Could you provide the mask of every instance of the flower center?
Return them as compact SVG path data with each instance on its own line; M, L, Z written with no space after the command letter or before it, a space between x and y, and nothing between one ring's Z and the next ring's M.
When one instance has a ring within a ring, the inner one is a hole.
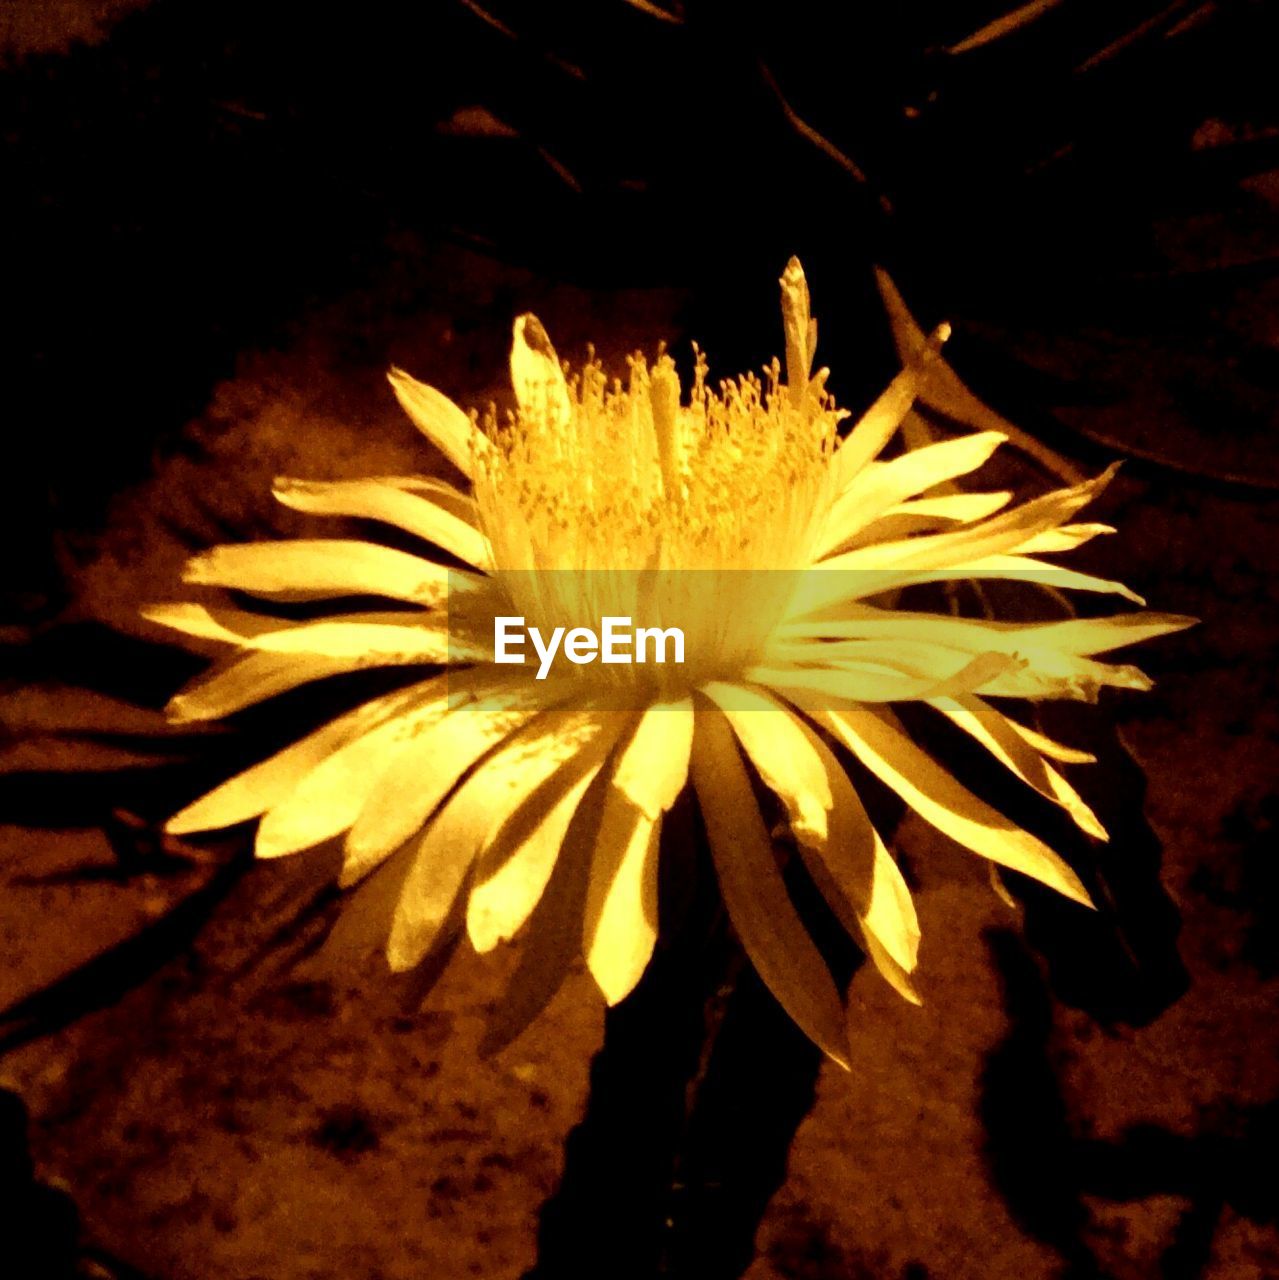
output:
M609 379L594 357L565 383L525 388L520 409L500 424L492 410L479 423L494 447L476 460L475 496L496 569L517 612L541 626L595 626L604 615L631 616L636 625L679 626L685 633L690 662L687 675L703 676L709 663L717 676L755 660L781 606L762 607L758 596L768 576L785 577L810 565L815 537L829 505L828 462L841 414L825 394L797 406L780 379L780 366L708 387L705 357L697 350L689 402L684 405L673 359L661 352L652 367L639 354L630 358L627 380Z

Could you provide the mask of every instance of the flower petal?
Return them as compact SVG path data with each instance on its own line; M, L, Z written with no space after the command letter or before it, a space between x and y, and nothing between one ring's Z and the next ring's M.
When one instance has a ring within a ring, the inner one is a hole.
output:
M914 495L982 466L1006 438L1002 433L984 432L911 450L889 462L867 466L844 491L832 506L817 554L819 558L834 551L879 517ZM969 498L974 495L948 495L952 497Z
M521 733L467 778L429 824L417 844L388 944L388 960L396 970L411 968L432 945L457 896L485 846L539 788L580 751L581 735L601 732L601 721L586 712ZM523 817L536 823L538 805L532 805ZM570 819L581 793L577 792L568 808ZM590 762L598 772L598 763L592 754Z
M481 1055L492 1054L517 1038L552 1000L580 954L584 907L593 856L600 837L603 798L611 783L602 771L590 786L570 823L549 881L528 922L525 939L513 977L491 1017L480 1045Z
M624 998L638 981L651 956L657 933L657 858L662 814L672 806L686 782L694 729L694 714L691 699L648 707L616 761L604 805L585 905L583 947L589 969L610 1005Z
M482 768L489 812L499 814L477 850L478 860L467 909L467 928L473 946L482 953L513 937L528 919L546 887L569 826L585 792L600 771L621 730L619 716L576 712L565 715L552 713L532 727L514 754L510 749ZM494 771L505 769L505 777L493 778Z
M657 703L646 709L628 743L620 754L611 782L628 800L649 818L656 819L672 806L686 782L694 728L694 713L691 699Z
M273 493L277 500L289 508L311 514L368 519L390 524L440 548L468 564L484 570L492 566L492 549L486 536L473 525L421 495L377 480L313 481L279 476L273 484Z
M856 708L831 711L817 707L815 713L864 765L932 825L973 852L1036 879L1075 901L1091 906L1091 900L1075 873L1057 854L968 791L908 738L889 711Z
M909 890L868 817L847 775L817 734L789 709L763 694L742 687L712 686L703 691L720 706L765 784L781 798L803 859L828 900L831 887L852 910L856 937L868 930L875 935L897 967L908 972L915 967L920 932Z
M1059 529L1071 516L1094 499L1109 482L1117 468L1113 466L1099 476L1070 488L1058 490L972 525L967 525L952 531L865 546L825 563L849 571L863 571L920 569L930 571L1032 549L1035 541Z
M391 367L388 377L399 403L420 431L468 478L472 476L475 456L487 446L487 441L466 413L438 390L416 380L399 368Z
M389 763L352 824L346 842L341 882L351 884L416 832L425 823L461 777L488 751L519 731L538 714L555 703L554 695L538 685L498 683L490 672L478 668L461 679L454 677L452 692L461 703L448 716L418 732Z
M564 374L553 346L541 322L532 313L526 313L515 320L510 361L511 382L522 414L531 419L545 418L548 427L569 422L572 410Z
M1100 840L1107 840L1108 836L1100 821L1065 778L1052 768L1005 717L976 696L964 695L955 698L933 697L929 703L977 741L1024 782L1044 797L1062 806L1083 831Z
M358 595L376 595L415 604L435 605L448 595L450 570L402 551L358 540L330 539L296 540L217 546L194 557L186 564L182 579L188 583L223 587L278 601L300 601Z
M921 390L950 331L948 325L942 325L928 338L916 359L906 362L902 370L857 422L832 455L833 490L837 496L843 493L867 464L876 458L900 426Z
M651 958L658 931L658 860L661 820L650 818L613 789L607 793L588 886L583 925L583 948L590 972L609 1005L615 1005L631 993Z
M827 816L833 802L826 771L805 737L803 728L791 713L764 692L742 685L711 683L700 690L718 706L733 729L743 749L765 784L781 798L797 840L824 843L828 832Z
M384 772L400 752L428 727L445 717L453 700L439 685L437 696L380 724L336 750L310 771L285 799L270 809L260 822L255 843L255 855L263 859L284 856L333 838L352 826L369 796L374 793Z
M352 656L340 658L264 652L249 652L198 677L172 698L165 712L174 723L188 723L222 718L310 682L353 671L364 664Z
M368 702L324 725L270 757L227 780L167 820L164 830L177 834L224 828L255 818L286 799L305 777L333 752L388 717L418 701L428 700L441 690L448 677L442 676Z
M798 1025L830 1057L848 1070L849 1054L844 1012L838 989L790 899L729 723L717 708L698 711L690 771L702 812L725 904L743 946L763 981Z

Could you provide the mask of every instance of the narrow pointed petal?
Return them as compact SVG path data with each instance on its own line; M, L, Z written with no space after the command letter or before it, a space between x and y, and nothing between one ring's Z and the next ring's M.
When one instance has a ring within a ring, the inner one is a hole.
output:
M705 686L701 691L718 706L736 735L744 751L765 784L778 795L786 809L792 830L800 841L826 842L828 830L828 815L833 802L825 769L807 740L802 726L781 704L762 691L741 685L714 683Z
M687 699L654 704L645 711L628 743L620 754L612 779L613 785L634 805L653 820L671 807L686 782L694 728L693 700Z
M604 795L611 784L602 771L588 789L571 822L547 887L539 899L526 928L526 936L513 977L494 1010L479 1048L483 1057L496 1052L521 1035L554 997L580 955L585 898L600 834Z
M998 432L985 432L910 450L889 462L867 466L851 483L831 508L826 530L817 552L819 558L831 553L883 514L925 490L975 470L986 462L1006 437ZM974 495L948 495L952 497L968 498Z
M446 598L450 570L405 552L367 542L341 539L298 540L219 546L193 557L184 568L183 581L194 584L224 587L268 599L289 602L362 595L379 596L419 605L436 605Z
M934 827L979 855L1038 880L1075 901L1091 906L1090 898L1075 873L1056 853L972 794L909 739L889 712L859 708L836 711L817 710L818 716L867 768Z
M372 728L326 757L285 798L266 813L259 826L255 843L255 855L262 858L280 857L308 848L342 834L354 823L369 796L376 791L381 777L396 757L417 735L448 714L449 697L439 696Z
M339 658L263 652L250 652L198 677L170 700L165 712L174 723L189 723L222 718L311 682L354 671L363 665L362 659L351 656Z
M1011 490L984 492L961 492L914 499L902 503L886 512L887 516L897 515L967 523L983 519L1005 507L1012 497Z
M609 1006L617 1004L634 989L651 958L658 932L658 855L661 821L650 818L613 789L606 798L584 912L584 952L589 970ZM600 885L608 886L603 893L596 887Z
M481 769L483 794L475 800L500 814L476 849L478 860L467 909L467 930L476 951L484 952L513 937L529 918L548 883L565 836L585 792L602 768L622 728L617 716L589 713L551 713Z
M338 619L303 623L264 633L251 639L246 646L264 652L351 660L363 667L425 663L434 664L473 659L480 655L463 649L455 638L450 637L446 620L439 615L387 614L347 614Z
M657 856L661 818L686 784L695 719L691 699L672 703L658 704L645 711L628 742L619 750L604 808L589 881L584 920L583 949L591 972L609 1004L617 1003L634 987L651 957L657 934Z
M1006 716L1007 724L1012 729L1036 750L1047 757L1063 763L1089 764L1096 763L1096 755L1059 743L1034 729Z
M868 930L878 938L896 966L908 972L915 966L919 937L918 924L909 891L899 871L873 827L849 779L825 744L791 709L756 691L738 687L712 686L703 691L720 706L765 784L781 798L803 857L824 892L828 882L853 912L858 937ZM821 802L820 818L813 820Z
M792 904L731 729L721 712L707 708L706 714L698 713L691 762L691 771L727 911L744 948L763 981L803 1031L832 1059L849 1070L848 1040L841 998L825 963Z
M488 841L521 810L521 805L571 757L573 752L564 753L554 732L540 732L532 736L518 735L491 759L469 776L438 812L418 841L388 943L388 960L394 970L410 969L429 950ZM593 723L590 716L580 714L572 720L560 723L572 741ZM528 817L537 818L537 806L530 806Z
M438 677L368 702L324 725L265 760L236 775L168 819L164 829L174 835L223 828L253 819L284 801L313 769L339 748L393 714L417 702L428 701L443 690L445 677Z
M228 608L211 608L200 603L149 606L142 613L151 621L190 636L259 652L333 660L348 664L344 669L369 666L456 661L477 657L456 639L451 642L444 614L401 612L346 614L338 618L299 623Z
M279 476L273 486L274 497L283 505L305 513L372 520L392 525L442 549L467 564L486 571L492 565L492 549L485 534L466 520L436 504L429 497L377 480L313 481Z
M230 607L212 607L194 602L178 602L144 606L140 611L142 618L196 640L247 647L258 637L289 627L290 623L284 620Z
M841 494L869 462L876 458L901 425L935 364L942 345L949 335L949 326L941 326L925 343L918 358L909 362L858 421L833 454L830 463L833 469L835 493Z
M554 702L550 695L523 684L511 685L496 683L490 688L482 688L449 715L417 734L390 763L352 825L345 843L342 883L353 883L423 826L461 777L487 752L516 733Z
M487 442L471 420L458 406L436 389L418 381L399 368L393 367L388 374L388 379L401 406L420 431L468 478L472 476L475 457L487 446Z
M838 558L842 568L849 570L918 569L935 570L1003 555L1022 554L1038 539L1059 531L1061 525L1099 494L1115 473L1113 467L1094 479L1071 488L1056 491L973 525L966 525L952 531L866 546Z
M976 696L964 695L954 698L940 697L931 700L931 705L977 741L1020 779L1044 797L1061 805L1084 832L1100 840L1108 840L1108 835L1096 815L1062 776L1054 770L1005 717Z

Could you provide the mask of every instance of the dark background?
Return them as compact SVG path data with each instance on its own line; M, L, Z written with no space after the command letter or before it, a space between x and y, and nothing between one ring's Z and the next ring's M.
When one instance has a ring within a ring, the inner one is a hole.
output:
M1261 2L1059 4L997 40L960 44L999 13L985 4L689 3L671 19L616 3L306 5L162 0L117 6L6 4L0 84L5 391L0 616L0 787L7 1054L10 1240L56 1266L166 1277L517 1275L532 1263L537 1209L558 1182L564 1136L581 1114L600 1013L580 981L497 1065L475 1065L479 1017L502 975L462 957L422 1012L409 1013L373 969L315 976L294 965L319 872L299 862L242 875L242 840L197 852L157 848L150 824L258 747L240 731L194 742L167 734L157 709L193 664L154 643L136 607L173 594L182 555L208 543L297 530L266 499L273 473L350 474L425 466L380 377L391 359L469 402L500 393L510 317L535 308L570 357L594 339L604 357L696 337L722 372L756 366L776 351L775 278L791 252L805 260L836 395L861 408L895 369L871 266L886 266L924 323L953 322L952 362L986 400L1086 470L1128 459L1105 509L1122 531L1100 554L1158 608L1205 619L1149 656L1157 692L1107 705L1109 806L1124 835L1108 850L1116 911L1087 933L1031 900L1025 930L939 838L907 822L898 843L919 884L926 1010L906 1010L860 975L853 986L859 1073L823 1080L766 1212L749 1276L1264 1275L1279 1271L1273 1192L1249 1163L1274 1151L1275 1064L1276 488L1279 483L1279 10Z

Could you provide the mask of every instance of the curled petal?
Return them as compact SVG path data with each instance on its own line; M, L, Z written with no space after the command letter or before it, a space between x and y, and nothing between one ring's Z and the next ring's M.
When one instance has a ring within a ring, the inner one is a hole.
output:
M487 442L469 417L458 406L436 389L418 381L399 368L392 367L387 376L400 404L419 430L468 478L473 474L474 458L487 447Z
M569 422L571 415L571 403L563 371L550 339L538 318L530 313L521 316L515 321L510 361L512 385L522 414L529 419L545 418L548 428Z

